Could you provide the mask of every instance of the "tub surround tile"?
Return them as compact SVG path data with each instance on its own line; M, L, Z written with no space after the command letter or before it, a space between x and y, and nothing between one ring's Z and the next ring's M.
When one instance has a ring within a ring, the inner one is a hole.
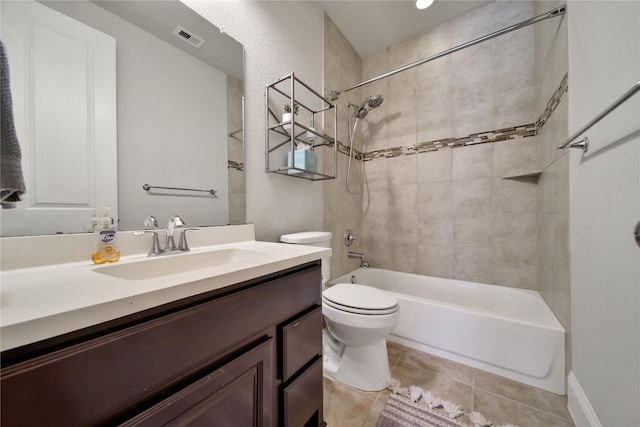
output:
M441 121L452 118L453 99L451 95L451 81L452 77L448 74L443 75L434 77L420 81L417 88L417 95L415 101L415 106L419 120L417 124L419 129L423 130L429 122L431 127L437 127L441 126ZM418 141L425 141L423 138ZM445 136L450 136L450 133Z
M538 290L536 258L529 253L532 251L514 249L496 248L494 254L494 264L495 284L526 289Z
M388 56L388 63L389 69L395 69L417 60L418 60L417 53L419 40L418 36L414 36L399 42L387 48Z
M452 246L453 242L453 223L451 215L431 214L420 214L418 221L418 241L419 243L431 246Z
M417 140L416 117L415 109L413 105L409 108L397 111L385 116L387 131L387 148L391 148L399 146L415 145ZM374 114L373 112L369 114Z
M324 229L332 232L333 236L332 245L333 252L331 266L331 275L335 277L352 270L359 265L357 260L347 258L347 249L341 238L347 228L351 228L359 237L363 236L362 194L352 195L345 190L346 171L349 147L347 123L350 111L347 107L347 102L361 103L361 89L356 89L343 95L338 102L338 137L338 147L339 152L337 174L336 179L323 181L324 212ZM361 79L362 74L362 60L344 36L330 18L325 13L324 26L324 82L329 90L337 90ZM362 134L357 131L354 148L362 150ZM333 172L333 162L324 161L322 167L331 168L327 171ZM362 165L361 161L355 161L354 166L359 172ZM330 158L328 149L324 149L322 158ZM331 119L326 123L334 123ZM331 131L330 126L325 132Z
M413 184L417 182L417 158L414 156L406 156L388 159L387 163L388 171L388 181L389 185Z
M446 181L450 181L452 178L452 150L440 150L442 151L437 151L422 153L418 154L417 161L418 159L418 182L421 183ZM372 162L364 162L367 164Z
M389 255L390 247L406 236L417 252L414 268L422 274L462 277L476 281L494 281L504 285L540 289L548 300L567 301L566 291L556 291L554 286L561 281L559 261L551 258L551 250L559 251L562 262L568 258L563 244L554 250L555 239L564 239L566 226L551 214L568 213L568 156L555 148L557 141L566 138L567 110L566 19L545 21L439 59L343 95L340 99L359 104L366 96L380 93L386 102L359 122L357 146L362 148L368 182L362 202L364 229L381 237L363 239L363 250L387 268L399 269ZM515 1L489 4L461 17L446 22L427 32L360 60L361 75L343 84L357 66L352 59L352 50L342 38L330 48L345 65L342 75L339 67L330 69L337 88L378 75L393 68L433 54L533 16L547 11L554 5ZM535 243L534 264L526 260L531 247L511 249L503 243L514 236L498 226L498 215L535 213L541 208L545 215L538 215L535 231L526 238ZM342 184L324 193L332 212L341 212L346 163L341 162L338 179ZM416 213L414 238L408 237L410 231L393 216ZM536 184L536 177L502 179L538 169L545 171ZM414 190L404 186L417 184L415 203L408 200ZM345 106L340 113L345 124L351 112ZM490 254L473 251L492 248ZM552 277L549 285L540 277ZM483 223L477 214L487 215ZM480 259L490 264L482 267ZM553 235L558 228L561 237ZM341 152L348 152L342 143Z
M556 214L552 214L551 219L551 223L552 249L551 253L552 259L556 261L556 265L564 267L568 270L569 266L569 213L558 213Z
M452 192L453 186L451 181L445 181L422 184L418 184L419 213L422 215L427 214L445 214L453 212L453 201Z
M494 23L494 16L495 10L498 6L497 2L492 2L451 20L451 30L453 45L455 46L475 39L491 33L496 30Z
M453 276L453 247L449 245L443 246L434 246L422 244L421 243L417 245L417 260L416 273L419 274L437 277L452 278Z
M458 111L454 110L452 115L453 125L453 136L456 138L462 138L475 132L479 129L495 129L495 118L493 115L493 98L490 103L483 104L475 110L463 111Z
M362 58L362 79L369 79L381 74L389 70L388 61L388 54L386 50L382 50Z
M499 129L511 126L514 123L531 123L535 121L535 116L533 108L535 101L535 87L531 84L525 87L523 84L515 88L494 95L494 126Z
M376 266L376 268L390 269L393 267L390 262L389 253L389 246L386 240L379 240L371 241L367 240L365 250L366 260L372 265ZM354 271L353 270L345 270L345 272Z
M492 144L482 144L468 147L463 150L452 150L452 176L454 180L476 179L493 177L493 148Z
M366 120L359 120L357 132L355 133L361 133L361 137L364 142L364 152L370 152L383 151L387 149L388 130L387 126L388 120L385 110L381 110L375 117L370 117ZM384 109L385 107L383 103L378 109ZM344 123L348 121L347 117ZM356 102L363 102L361 100Z
M531 239L531 236L536 236L537 232L537 218L535 213L506 213L502 214L495 214L495 246L498 248L503 248L511 250L517 250L528 251L532 257L535 257L537 245L536 239Z
M551 307L560 322L569 333L571 329L570 314L570 310L567 309L570 307L570 275L569 270L560 266L556 266L553 270L553 276L552 303Z
M492 283L494 278L493 261L493 248L478 248L462 246L456 246L454 249L454 266L453 277L457 279L476 282L487 283Z
M390 192L385 189L370 189L367 193L362 195L362 211L363 215L367 216L369 215L388 216L389 212L389 204ZM380 225L387 226L384 223Z
M495 93L502 93L511 91L520 88L527 88L535 86L535 81L534 46L527 47L523 46L520 48L515 48L513 52L507 54L506 52L493 52L494 61L500 65L493 68L493 73L491 77L493 86ZM534 106L535 108L536 95L534 91L531 98L531 113L535 113Z
M453 211L454 215L465 215L487 213L493 213L493 183L492 179L476 179L472 180L453 181L452 185Z
M496 214L503 213L534 213L537 209L537 191L538 193L537 183L538 177L524 177L515 179L494 179L494 211Z
M493 226L494 218L492 214L477 214L471 213L462 215L454 215L453 220L453 246L460 247L493 248Z
M388 224L389 234L388 242L392 245L413 244L417 244L417 235L415 231L417 228L417 214L398 214L394 215L390 215Z
M418 186L417 184L407 184L403 185L393 186L388 189L388 210L390 215L405 214L418 214L417 192Z
M514 176L537 170L537 135L536 137L495 142L493 145L493 176L496 178L502 178Z
M433 55L455 46L453 38L453 24L452 19L438 25L429 31L422 33L417 36L417 49L419 54L419 58L425 58Z
M416 273L417 244L413 242L407 242L399 243L392 241L395 239L390 239L387 256L388 258L388 262L400 271L411 273Z
M487 83L491 78L494 63L492 59L492 47L491 43L481 43L451 54L451 69L453 73L453 81L464 83L465 86L474 87Z

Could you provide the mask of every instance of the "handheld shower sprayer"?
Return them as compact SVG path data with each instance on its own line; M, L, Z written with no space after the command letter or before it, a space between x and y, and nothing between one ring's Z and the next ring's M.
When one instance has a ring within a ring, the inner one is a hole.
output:
M359 119L362 119L367 116L370 111L380 106L384 100L381 95L375 95L367 98L359 105L348 103L348 106L354 108L354 115L349 117L349 135L350 147L346 181L346 186L349 193L354 194L359 192L361 185L357 172L355 172L356 182L356 189L352 191L349 185L352 163L354 159L354 151L353 147L356 128ZM351 121L355 116L355 120L352 128Z
M380 95L374 95L364 100L360 106L348 103L349 106L354 108L354 116L359 119L366 117L369 111L374 109L381 105L385 99Z

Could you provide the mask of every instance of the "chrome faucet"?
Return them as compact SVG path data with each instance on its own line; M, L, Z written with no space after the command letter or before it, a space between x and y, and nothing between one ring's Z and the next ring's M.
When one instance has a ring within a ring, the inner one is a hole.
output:
M353 252L349 251L351 252L348 252L348 258L353 258L360 259L361 261L361 266L362 268L366 268L369 267L369 263L365 260L365 256L363 253Z
M142 236L147 234L152 235L152 247L147 256L156 256L164 253L164 249L160 245L158 234L158 232L154 230L145 230L141 231L134 232L134 235Z
M178 249L175 244L174 236L173 236L175 228L182 228L185 224L183 220L177 215L173 215L168 221L167 229L166 233L165 250L166 252L170 251L174 251Z
M163 254L175 253L179 251L183 252L190 251L187 241L186 234L187 231L198 231L198 228L182 228L187 224L177 215L173 215L168 222L166 231L165 248L162 248L160 244L157 230L157 220L152 216L147 217L144 222L144 225L148 227L154 227L154 229L140 231L134 232L134 235L152 235L152 247L147 256L155 256ZM174 237L174 232L176 228L180 228L180 238L178 246L176 248Z

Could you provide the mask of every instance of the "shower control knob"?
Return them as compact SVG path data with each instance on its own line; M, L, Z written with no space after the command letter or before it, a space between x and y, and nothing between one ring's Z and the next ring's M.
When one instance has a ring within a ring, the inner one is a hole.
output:
M351 246L351 245L357 238L353 233L351 229L347 229L344 237L346 246Z

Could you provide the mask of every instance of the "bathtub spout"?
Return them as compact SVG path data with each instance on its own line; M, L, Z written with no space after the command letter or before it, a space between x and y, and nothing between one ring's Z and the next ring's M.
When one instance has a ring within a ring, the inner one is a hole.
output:
M362 268L366 268L369 267L369 263L365 260L365 256L363 253L351 252L352 251L348 252L348 258L353 258L360 259L361 261L361 266Z

